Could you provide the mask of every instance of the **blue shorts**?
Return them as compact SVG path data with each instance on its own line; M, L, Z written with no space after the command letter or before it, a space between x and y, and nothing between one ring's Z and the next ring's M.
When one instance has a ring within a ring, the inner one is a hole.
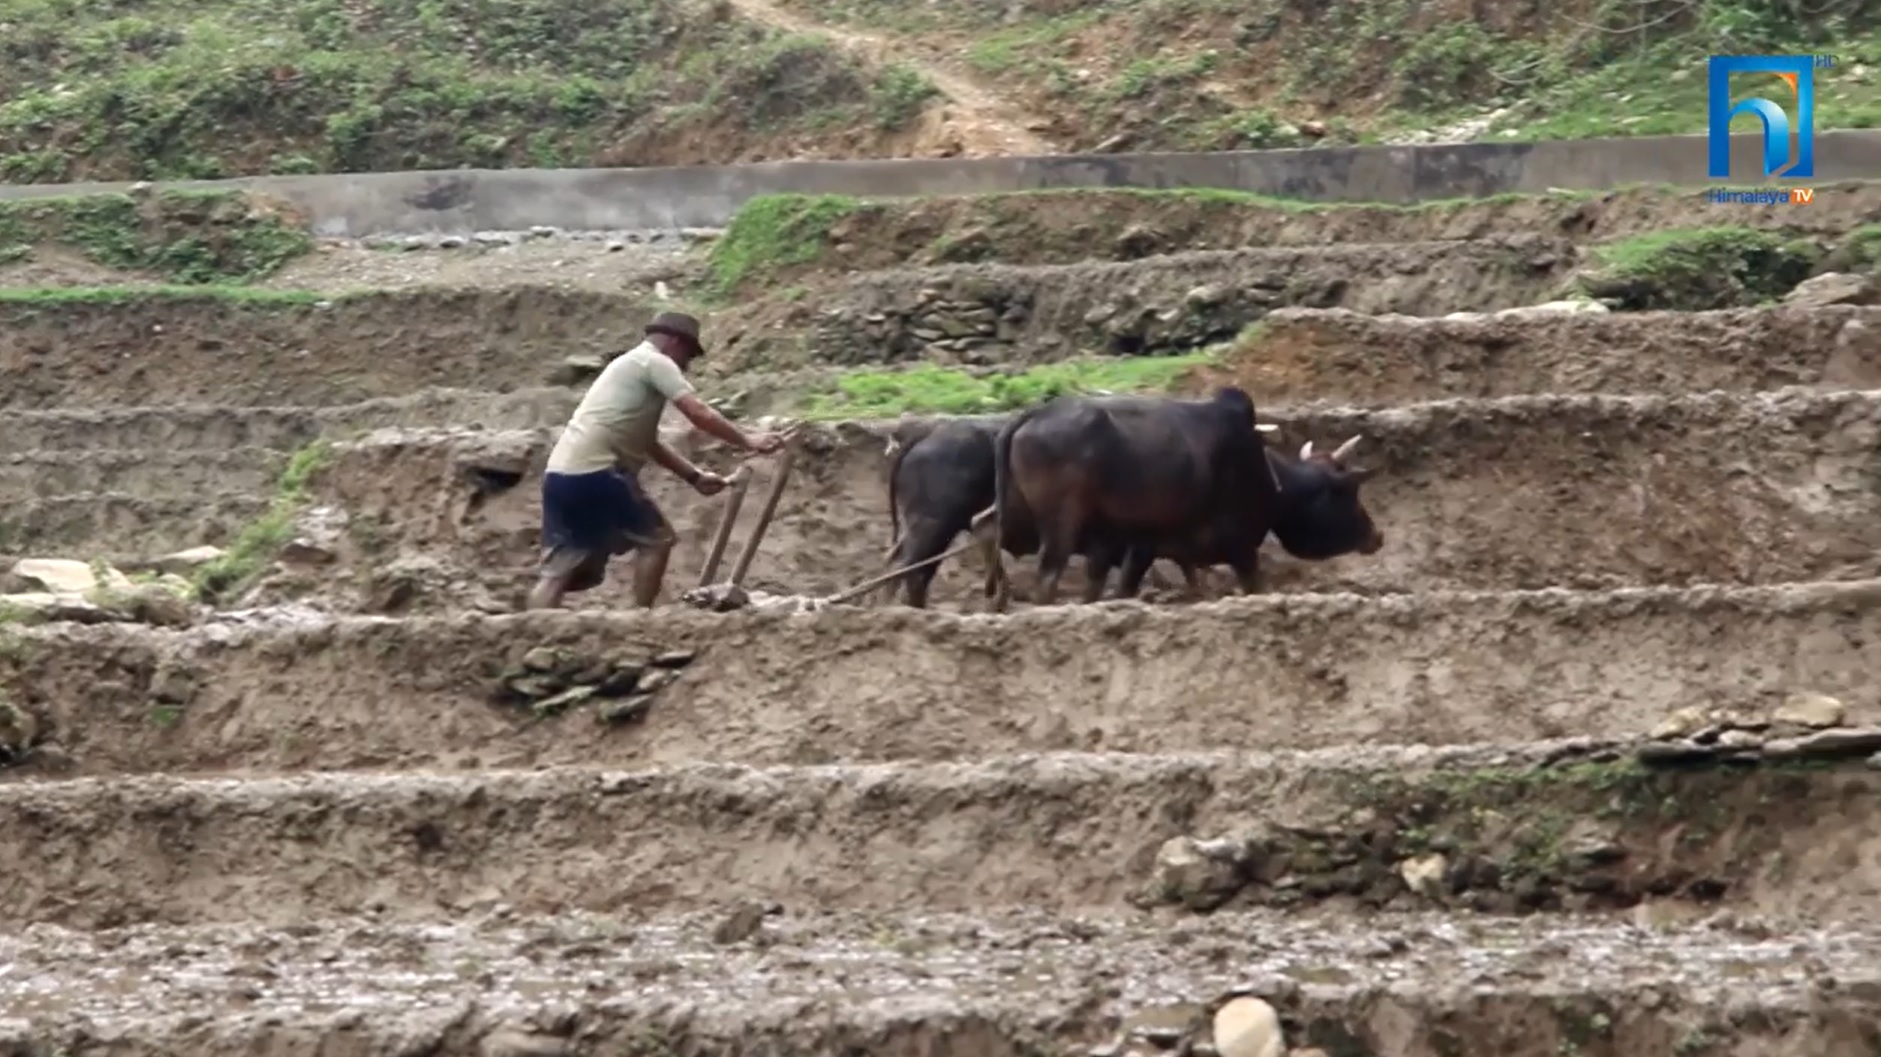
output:
M655 547L669 540L672 533L663 516L632 476L610 469L581 474L545 473L542 486L542 536L544 572L577 574L567 586L568 591L583 591L598 585L604 578L607 559L638 547Z

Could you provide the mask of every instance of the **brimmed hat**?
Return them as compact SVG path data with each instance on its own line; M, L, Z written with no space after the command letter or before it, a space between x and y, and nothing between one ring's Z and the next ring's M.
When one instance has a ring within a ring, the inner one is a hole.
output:
M699 331L699 321L691 315L677 312L663 312L656 315L644 328L647 334L661 333L678 338L690 344L695 356L703 356L706 351L700 340Z

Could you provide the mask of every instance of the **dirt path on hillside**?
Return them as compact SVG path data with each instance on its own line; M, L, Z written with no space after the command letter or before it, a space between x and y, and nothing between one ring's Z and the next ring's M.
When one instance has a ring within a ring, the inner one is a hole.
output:
M1040 136L1035 130L1046 123L1040 116L1024 112L945 62L914 47L876 35L830 26L782 9L767 0L730 0L733 7L748 17L784 32L824 36L875 65L895 61L917 69L948 98L950 105L941 117L942 131L958 141L958 153L965 156L1020 156L1064 153L1063 148Z

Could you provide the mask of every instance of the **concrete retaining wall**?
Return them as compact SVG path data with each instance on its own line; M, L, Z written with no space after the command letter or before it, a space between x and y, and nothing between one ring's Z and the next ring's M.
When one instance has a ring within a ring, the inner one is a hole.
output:
M1666 136L1530 143L1488 143L1181 154L1122 154L963 159L815 161L712 167L540 170L475 170L268 177L182 182L165 186L207 188L248 187L284 196L309 211L320 234L332 236L514 229L545 225L574 230L721 227L746 199L763 193L794 192L886 197L1084 187L1215 187L1317 201L1403 202L1563 189L1598 190L1636 183L1706 186L1704 136ZM1838 131L1817 134L1815 183L1881 177L1881 131ZM0 186L0 199L123 190L127 183ZM1733 137L1735 186L1757 186L1759 140L1749 135Z

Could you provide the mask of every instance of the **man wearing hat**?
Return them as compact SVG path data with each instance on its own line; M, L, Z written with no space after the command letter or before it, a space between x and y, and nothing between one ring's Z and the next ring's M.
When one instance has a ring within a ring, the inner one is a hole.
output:
M698 429L747 452L766 453L778 450L785 442L774 433L748 436L699 399L683 372L703 352L697 319L684 313L662 312L646 325L646 341L609 362L589 388L550 453L542 486L544 551L538 582L528 596L527 609L558 607L566 593L589 590L603 582L610 557L635 548L634 596L637 606L650 608L658 595L676 534L639 485L639 472L649 459L683 479L703 495L714 495L728 485L724 477L702 471L659 440L658 426L668 400Z

